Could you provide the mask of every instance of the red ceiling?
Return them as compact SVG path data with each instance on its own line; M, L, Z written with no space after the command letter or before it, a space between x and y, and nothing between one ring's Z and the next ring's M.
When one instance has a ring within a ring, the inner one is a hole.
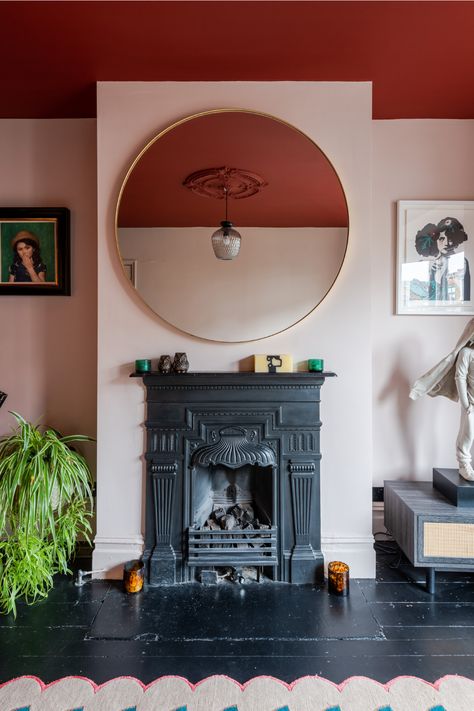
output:
M334 169L326 157L307 137L283 123L263 116L244 112L232 111L207 115L182 123L157 140L142 157L133 170L125 187L120 207L118 223L120 227L189 226L217 226L225 216L224 201L196 195L183 185L184 178L197 170L222 167L238 168L257 173L269 184L257 194L245 199L229 200L229 218L238 226L298 227L311 226L340 227L349 225L344 193Z
M373 118L474 118L474 2L441 1L305 2L294 0L191 2L93 1L0 2L0 117L95 117L95 82L119 80L242 80L373 81Z

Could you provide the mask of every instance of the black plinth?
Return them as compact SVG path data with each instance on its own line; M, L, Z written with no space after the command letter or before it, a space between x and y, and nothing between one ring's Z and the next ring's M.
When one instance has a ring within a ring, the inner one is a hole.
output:
M165 374L150 372L133 376L143 378L147 394L147 443L145 456L147 469L144 561L148 571L148 581L152 586L195 581L196 555L196 536L195 497L203 478L202 468L219 466L235 468L241 465L252 465L271 471L271 528L268 532L269 540L262 540L264 559L260 564L273 566L273 580L299 584L311 584L323 581L324 561L321 549L320 518L320 391L325 379L336 374L328 372L276 373L205 373ZM245 562L249 554L238 542L234 549L236 561ZM222 553L222 542L219 538L219 545L198 551L201 556Z
M470 482L461 477L457 469L445 468L433 468L433 486L448 499L451 503L460 508L474 508L474 482Z

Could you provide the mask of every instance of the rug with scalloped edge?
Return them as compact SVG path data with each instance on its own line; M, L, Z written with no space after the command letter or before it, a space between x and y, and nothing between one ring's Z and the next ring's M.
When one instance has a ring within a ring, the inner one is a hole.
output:
M415 677L401 676L383 685L367 677L352 677L338 685L318 676L307 676L288 684L271 677L259 676L241 685L227 676L211 676L196 684L192 684L182 677L174 676L162 677L147 685L131 677L119 677L99 686L83 677L68 677L46 684L34 676L23 676L0 685L0 711L474 711L474 681L461 676L448 675L431 684Z

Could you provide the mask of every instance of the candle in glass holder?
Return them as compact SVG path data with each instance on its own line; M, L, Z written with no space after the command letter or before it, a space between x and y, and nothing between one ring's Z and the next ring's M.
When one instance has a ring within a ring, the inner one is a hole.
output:
M340 596L347 596L349 593L349 567L346 563L339 561L333 561L328 564L328 591L332 594Z
M150 372L151 368L151 360L147 359L139 359L135 361L135 369L136 373L146 373Z
M140 560L133 560L124 564L123 577L124 588L127 593L135 593L141 591L143 587L145 570L143 562Z

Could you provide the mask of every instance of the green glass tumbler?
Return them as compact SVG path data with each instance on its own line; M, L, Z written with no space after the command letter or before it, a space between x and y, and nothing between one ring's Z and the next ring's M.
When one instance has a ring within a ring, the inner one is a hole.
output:
M151 369L151 360L147 359L139 359L135 361L135 371L138 373L146 373L150 371Z

